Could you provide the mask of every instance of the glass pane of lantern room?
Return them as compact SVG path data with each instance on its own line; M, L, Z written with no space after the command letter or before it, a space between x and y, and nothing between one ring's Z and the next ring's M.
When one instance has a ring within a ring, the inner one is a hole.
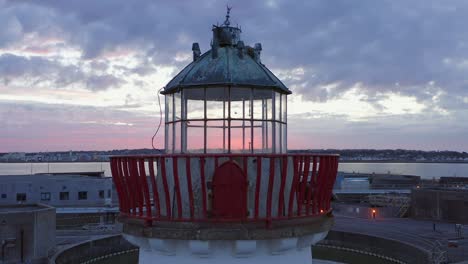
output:
M207 119L227 119L228 113L228 103L227 105L228 97L228 89L224 87L211 87L206 89L207 114Z
M274 93L274 120L279 121L281 121L281 116L282 118L281 111L281 93L275 92Z
M203 153L204 149L204 121L189 121L187 125L187 152L190 153Z
M181 109L181 93L179 92L174 94L174 121L178 121L182 119L183 119Z
M281 125L283 125L279 122L273 122L274 124L275 133L274 136L275 137L274 142L274 149L275 153L282 153L282 142L281 144L282 134Z
M283 153L287 153L287 124L282 124L282 151Z
M287 96L286 94L282 94L282 122L287 122Z
M199 120L203 120L204 118L204 88L192 88L188 89L184 89L184 97L186 101L187 99L187 119L190 120L198 119Z
M264 140L263 149L263 153L272 153L273 151L273 143L274 145L273 136L273 125L271 121L263 121L263 130L264 134L263 138Z
M178 121L179 122L174 122L174 140L173 138L174 144L174 153L181 153L182 149L181 144L182 141L181 136L181 126L182 122Z
M273 91L270 89L253 89L253 101L254 119L259 120L273 119L272 118L272 103Z
M165 134L166 143L166 152L169 153L173 153L173 123L168 123L170 124L166 124L166 131L165 129L166 135Z
M254 137L252 138L253 146L253 152L256 153L262 153L263 151L263 146L264 142L263 135L262 130L263 132L262 123L264 122L259 121L255 121L253 124L253 133Z
M231 118L236 119L244 119L248 117L249 112L245 110L245 106L250 104L251 90L251 88L237 88L235 87L230 89L231 111Z
M209 153L222 153L227 151L227 145L224 140L228 140L225 137L223 131L226 129L223 129L223 121L221 120L219 121L208 121L207 124L207 137L206 135L207 140L206 145L208 154Z
M246 121L234 120L232 121L231 122L231 152L234 153L238 153L249 152L250 135L250 121Z
M173 98L172 94L167 94L169 95L165 95L165 114L166 122L170 122L173 121Z

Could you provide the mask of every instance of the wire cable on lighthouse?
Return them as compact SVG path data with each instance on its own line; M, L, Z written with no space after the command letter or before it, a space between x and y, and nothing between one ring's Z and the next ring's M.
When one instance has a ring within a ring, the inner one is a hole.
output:
M151 139L151 140L152 147L155 151L156 149L154 145L154 140L158 133L160 129L162 122L162 109L160 101L160 93L164 88L165 87L161 88L160 88L157 93L158 99L159 114L160 116L159 123L155 132Z

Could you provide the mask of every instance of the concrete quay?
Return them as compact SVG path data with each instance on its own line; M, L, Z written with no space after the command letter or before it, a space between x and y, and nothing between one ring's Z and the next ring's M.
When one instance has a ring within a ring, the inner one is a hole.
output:
M445 223L410 219L406 218L384 218L368 219L335 214L335 224L332 229L332 231L360 234L375 237L393 240L413 246L426 252L429 256L442 262L454 263L468 260L468 226L462 227L461 232L457 231L454 223ZM435 232L434 229L434 222L435 224Z

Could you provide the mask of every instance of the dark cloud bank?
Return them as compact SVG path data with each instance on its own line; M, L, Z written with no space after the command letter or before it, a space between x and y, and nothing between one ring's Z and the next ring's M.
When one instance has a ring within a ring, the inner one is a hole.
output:
M384 92L392 92L415 97L431 109L438 107L445 109L453 114L443 123L459 132L468 131L465 125L468 113L468 35L466 31L468 2L464 0L443 1L435 0L329 1L245 1L230 1L233 8L232 21L242 26L244 40L249 44L262 41L264 51L262 58L264 63L275 71L284 72L283 77L287 85L308 100L323 101L339 96L359 82L370 103L378 101ZM208 50L211 36L210 25L224 19L225 2L209 0L192 1L114 0L99 0L64 1L54 0L30 1L0 1L0 24L6 25L0 32L0 49L12 48L28 34L34 33L43 38L63 38L66 44L82 50L82 60L94 62L100 67L97 62L106 53L123 49L142 52L141 66L128 70L143 76L154 71L154 65L174 65L180 69L186 62L177 62L174 55L178 52L190 52L191 42L200 42L202 51ZM85 73L77 66L65 66L51 58L28 58L7 54L0 56L0 78L5 84L16 78L50 79L58 85L80 82L90 89L95 90L117 87L123 82L117 76ZM300 69L301 74L294 76L288 73L295 69ZM334 89L323 89L328 84L334 84Z

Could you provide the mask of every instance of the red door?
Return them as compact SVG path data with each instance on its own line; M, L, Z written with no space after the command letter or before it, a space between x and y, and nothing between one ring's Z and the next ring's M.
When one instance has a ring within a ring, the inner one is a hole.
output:
M212 210L214 218L233 218L240 219L247 217L247 182L244 173L237 163L233 161L227 161L217 168L214 173L212 186L213 188L213 197Z

